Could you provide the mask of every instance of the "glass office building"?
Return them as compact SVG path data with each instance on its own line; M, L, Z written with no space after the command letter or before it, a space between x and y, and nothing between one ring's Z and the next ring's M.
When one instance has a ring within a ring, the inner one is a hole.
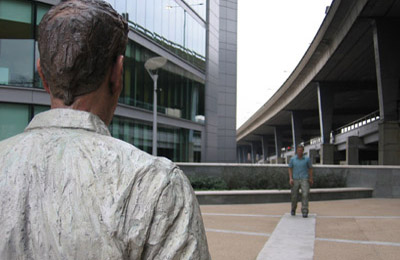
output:
M147 152L151 152L152 135L153 82L143 65L149 59L156 56L162 56L168 58L168 63L159 71L157 104L158 118L158 155L179 162L219 161L217 157L207 156L208 149L213 152L224 147L206 148L211 143L215 144L213 137L218 137L218 126L215 132L215 117L218 122L218 110L227 111L227 105L217 101L221 99L214 95L208 98L213 93L220 94L218 83L219 72L211 71L209 50L213 50L214 62L218 62L218 41L210 42L209 28L213 24L207 21L211 13L212 1L200 0L106 0L127 19L130 27L129 41L125 55L124 86L114 118L109 128L113 136L130 143ZM43 89L36 67L36 61L39 57L37 42L37 27L42 17L59 0L0 0L0 140L22 132L33 116L49 108L49 98ZM233 87L236 96L236 80ZM236 110L236 102L230 109ZM230 128L225 125L220 129ZM232 20L237 20L235 15Z

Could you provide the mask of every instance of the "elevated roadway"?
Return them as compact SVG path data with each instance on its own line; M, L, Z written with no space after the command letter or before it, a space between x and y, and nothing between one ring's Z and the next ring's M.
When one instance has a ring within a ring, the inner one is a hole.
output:
M248 120L237 131L237 141L238 145L237 156L239 162L285 162L295 153L291 150L299 144L305 144L307 153L312 156L315 163L330 164L367 164L400 165L400 132L399 121L400 99L399 83L400 75L400 39L398 35L400 23L400 0L356 0L352 1L334 0L331 5L323 22L313 41L294 71L274 95Z

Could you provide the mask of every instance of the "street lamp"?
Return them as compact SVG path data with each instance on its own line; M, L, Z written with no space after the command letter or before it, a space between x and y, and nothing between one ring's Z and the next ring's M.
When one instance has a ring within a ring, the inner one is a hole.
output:
M153 93L153 139L152 152L153 156L157 156L157 87L158 73L158 69L159 69L165 65L167 61L167 59L163 57L154 57L147 60L144 65L145 68L149 74L153 81L154 86Z

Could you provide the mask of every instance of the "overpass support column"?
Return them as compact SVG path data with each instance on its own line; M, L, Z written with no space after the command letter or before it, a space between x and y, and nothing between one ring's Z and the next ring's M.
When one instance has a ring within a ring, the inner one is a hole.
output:
M284 158L281 158L282 139L281 129L278 127L274 127L275 140L276 162L277 164L282 163L284 162Z
M379 134L379 153L378 158L380 165L400 165L400 128L399 124L400 116L400 92L399 88L400 76L400 51L398 47L400 44L400 40L398 36L398 30L400 23L400 19L376 19L374 23L373 38L374 42L375 58L380 115Z
M301 112L302 111L292 111L291 114L292 131L293 149L296 151L297 146L301 143L302 129L302 124L303 116Z
M347 165L359 165L359 145L360 145L362 141L361 140L358 136L351 136L347 138L346 145L346 159Z
M320 163L323 164L334 164L334 160L335 146L332 144L321 144L320 149Z
M334 103L332 86L330 86L322 82L318 82L318 101L319 109L320 131L321 136L320 159L320 164L334 164L334 153L335 149L334 144L330 144L330 134L332 130L333 114L333 107Z
M242 146L239 146L238 144L237 149L237 162L239 163L243 163L243 154L242 150L243 150Z
M254 163L255 159L254 161L255 157L254 148L252 141L250 144L250 163Z
M268 143L267 136L263 135L261 138L262 148L262 157L264 161L264 164L267 160L268 156Z
M314 149L310 149L309 152L309 157L313 165L314 164L317 162L318 153L318 150Z
M252 156L251 155L251 145L249 144L245 146L242 146L242 153L243 163L251 163Z
M251 151L252 157L252 163L257 163L257 159L260 159L257 157L258 153L259 149L258 149L260 145L260 142L254 141L252 141L251 144L252 153Z

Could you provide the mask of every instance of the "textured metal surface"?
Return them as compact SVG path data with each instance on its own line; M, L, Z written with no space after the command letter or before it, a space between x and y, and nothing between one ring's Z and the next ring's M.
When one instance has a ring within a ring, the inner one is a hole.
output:
M98 117L86 112L66 109L54 109L37 115L29 125L24 133L0 142L0 231L0 259L209 259L207 243L199 207L190 184L180 169L167 159L153 157L124 142L111 137L106 126Z

